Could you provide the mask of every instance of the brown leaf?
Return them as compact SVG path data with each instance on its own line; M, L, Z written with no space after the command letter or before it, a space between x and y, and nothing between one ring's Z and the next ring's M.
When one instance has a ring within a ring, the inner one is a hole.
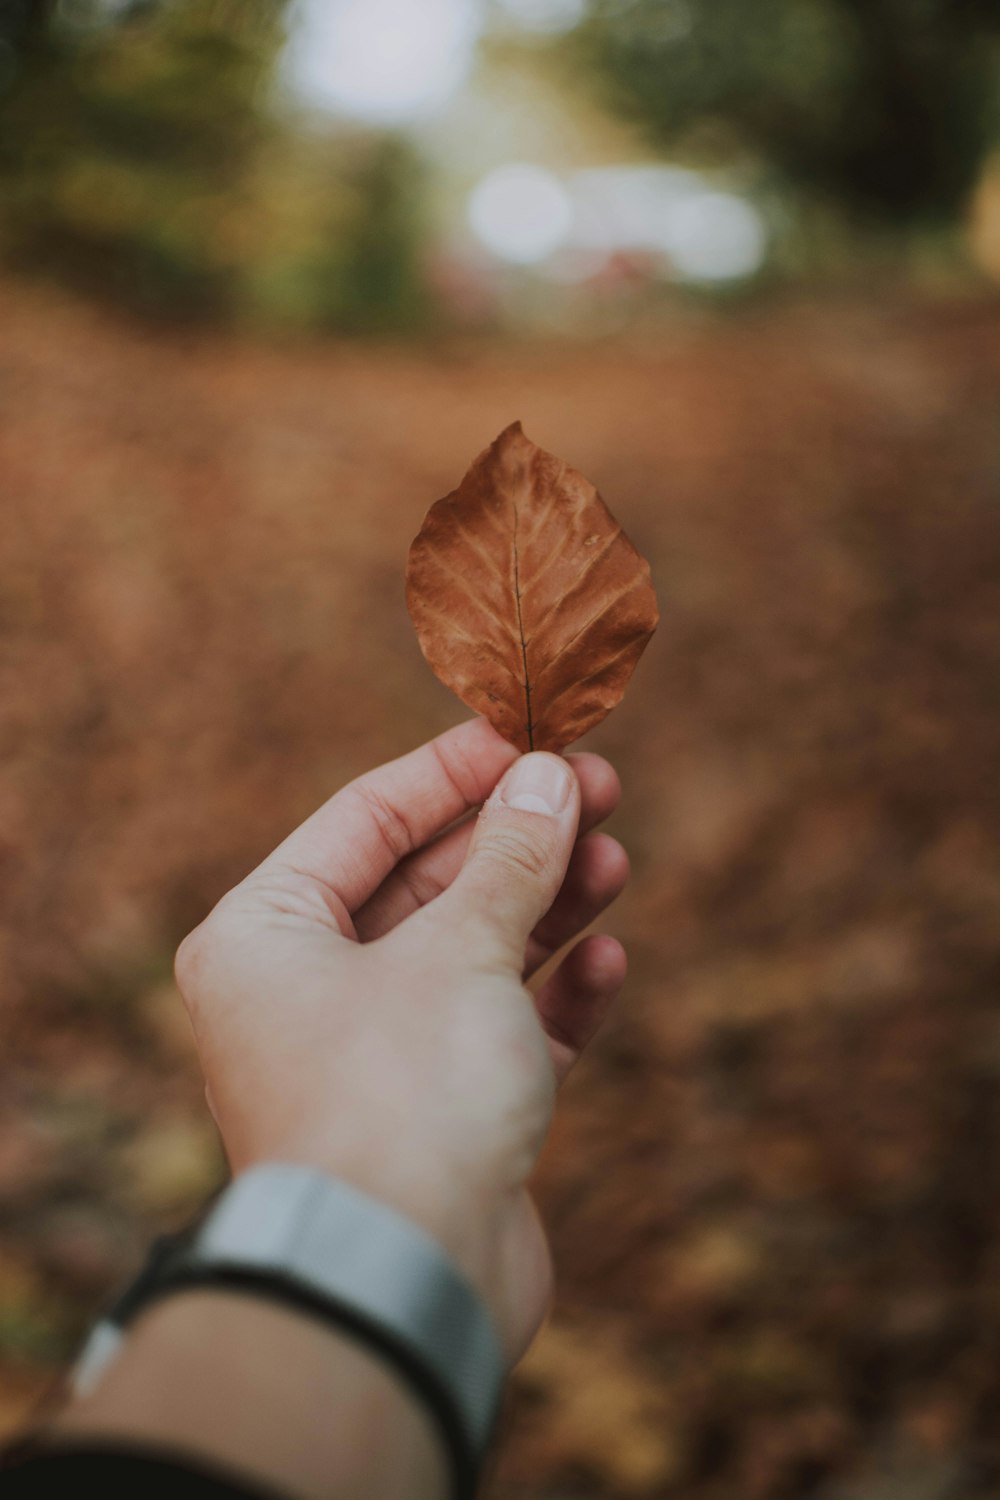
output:
M635 665L659 620L648 563L636 552L592 485L583 476L527 439L517 421L476 459L458 488L432 506L410 550L407 568L407 602L425 657L440 679L520 750L561 750L603 719L621 698Z
M517 1369L516 1386L535 1397L534 1403L524 1408L521 1445L533 1471L583 1469L600 1481L604 1490L616 1496L664 1494L678 1479L690 1438L670 1402L626 1327L591 1317L585 1327L550 1319Z

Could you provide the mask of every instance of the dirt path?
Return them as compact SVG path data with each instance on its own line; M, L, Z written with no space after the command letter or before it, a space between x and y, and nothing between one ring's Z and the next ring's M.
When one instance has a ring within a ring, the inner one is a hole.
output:
M277 837L343 780L462 716L419 657L401 596L404 553L427 505L456 482L473 455L512 419L595 481L655 569L664 620L622 708L590 741L619 765L628 794L616 828L633 853L635 880L611 920L633 955L626 1004L569 1085L539 1179L561 1277L557 1313L520 1374L494 1495L756 1498L999 1495L1000 1309L998 934L1000 930L1000 306L796 306L616 345L378 350L356 346L282 350L187 334L154 335L9 284L0 287L0 858L4 881L0 978L9 1031L0 1123L0 1330L5 1336L0 1415L10 1423L154 1230L193 1204L219 1170L168 968L176 939Z

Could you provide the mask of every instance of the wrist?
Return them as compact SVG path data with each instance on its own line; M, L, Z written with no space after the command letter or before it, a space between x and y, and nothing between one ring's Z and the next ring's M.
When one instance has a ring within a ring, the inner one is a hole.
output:
M403 1143L386 1159L367 1153L334 1152L309 1145L241 1162L234 1172L235 1181L254 1168L278 1161L314 1169L333 1181L344 1182L396 1212L430 1236L462 1274L485 1304L503 1338L503 1261L504 1225L510 1216L516 1195L501 1196L466 1187L454 1179L436 1178L426 1170L426 1160L409 1159Z
M415 1399L433 1414L451 1461L454 1495L469 1496L493 1431L507 1367L488 1306L434 1238L391 1207L348 1182L302 1164L268 1162L241 1173L191 1232L155 1246L144 1270L92 1334L74 1372L74 1386L82 1396L95 1389L125 1330L128 1350L136 1318L153 1303L205 1288L269 1302L341 1334L348 1329L395 1367Z
M146 1310L134 1323L120 1357L110 1366L93 1395L73 1401L50 1430L56 1440L88 1437L124 1439L186 1450L272 1484L303 1500L327 1500L331 1492L355 1500L433 1500L448 1495L447 1458L432 1419L388 1362L349 1335L273 1304L226 1291L196 1289L178 1293Z

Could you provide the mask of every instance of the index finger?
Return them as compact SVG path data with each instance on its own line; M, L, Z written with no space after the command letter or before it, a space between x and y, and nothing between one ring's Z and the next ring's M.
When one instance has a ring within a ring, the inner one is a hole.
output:
M340 790L293 832L258 867L260 871L290 869L333 891L351 914L368 899L401 859L419 848L448 825L485 800L518 752L482 718L477 718L454 727L415 750L360 777Z

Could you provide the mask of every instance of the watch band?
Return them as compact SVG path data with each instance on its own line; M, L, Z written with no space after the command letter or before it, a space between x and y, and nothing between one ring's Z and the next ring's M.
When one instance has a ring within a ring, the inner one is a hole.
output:
M117 1348L121 1330L144 1305L182 1287L214 1285L276 1298L357 1333L388 1355L432 1410L444 1432L453 1461L456 1496L470 1497L495 1427L506 1371L497 1335L483 1301L434 1239L408 1218L350 1184L307 1167L272 1162L247 1170L224 1191L194 1232L157 1244L150 1262L105 1320L96 1326L75 1368L76 1389L91 1384Z

